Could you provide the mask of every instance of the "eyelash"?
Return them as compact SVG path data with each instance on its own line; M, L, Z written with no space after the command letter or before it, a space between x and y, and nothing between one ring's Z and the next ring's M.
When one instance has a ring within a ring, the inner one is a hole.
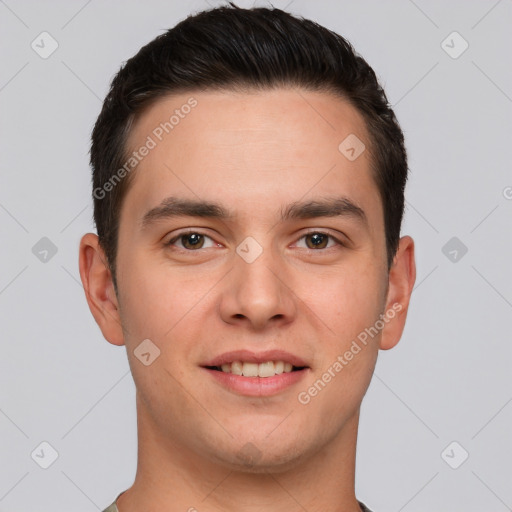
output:
M210 239L214 241L212 237L211 237L205 233L198 230L190 230L188 231L179 233L165 244L168 247L172 247L175 242L185 236L193 234L197 234ZM346 247L346 245L337 238L328 232L316 230L312 230L302 235L298 240L301 240L306 237L314 234L318 234L326 236L330 239L334 240L338 245L342 247ZM320 249L316 249L304 248L308 251L314 252L318 252L325 251L329 249L333 249L333 246ZM195 249L177 248L178 250L186 252L196 252L201 249Z

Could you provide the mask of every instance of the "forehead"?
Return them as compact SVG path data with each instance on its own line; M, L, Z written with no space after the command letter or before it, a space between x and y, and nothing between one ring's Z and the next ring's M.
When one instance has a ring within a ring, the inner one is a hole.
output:
M336 193L353 199L356 204L364 203L378 216L380 201L377 188L370 172L370 158L367 150L353 161L343 153L345 140L358 141L369 148L369 140L364 120L357 110L346 101L329 94L295 89L276 89L256 92L210 91L184 93L161 98L144 111L133 126L127 145L130 151L137 151L144 146L151 147L137 165L123 208L141 217L149 208L157 206L165 197L176 196L213 201L224 204L237 214L254 216L255 209L276 212L293 201Z

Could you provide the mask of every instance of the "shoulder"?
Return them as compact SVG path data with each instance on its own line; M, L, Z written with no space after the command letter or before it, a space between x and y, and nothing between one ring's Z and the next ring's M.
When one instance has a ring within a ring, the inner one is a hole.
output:
M113 503L105 509L104 508L103 512L119 512L117 506L115 500L114 503Z
M358 502L361 508L362 512L372 512L365 504L359 501ZM110 512L112 511L107 511ZM115 512L117 512L116 510Z

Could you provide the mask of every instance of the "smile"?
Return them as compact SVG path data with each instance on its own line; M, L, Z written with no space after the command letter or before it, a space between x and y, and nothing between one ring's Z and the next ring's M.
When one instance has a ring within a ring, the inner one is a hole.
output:
M230 374L247 377L255 377L268 378L287 373L304 369L306 367L297 367L288 362L282 361L269 361L261 363L234 361L235 362L222 364L221 366L209 366L205 368Z

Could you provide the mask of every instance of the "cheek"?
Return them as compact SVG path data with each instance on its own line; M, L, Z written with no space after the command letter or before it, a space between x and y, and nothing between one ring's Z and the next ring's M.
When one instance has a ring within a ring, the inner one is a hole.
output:
M118 280L121 297L122 322L129 339L128 343L134 344L146 338L152 339L160 346L161 341L179 320L186 314L188 302L187 295L192 295L190 288L167 276L162 264L152 261L147 261L140 257L131 256L123 259L123 266L119 265L122 274Z
M160 350L159 363L173 372L177 377L186 371L185 364L192 364L197 358L197 340L204 336L204 320L212 316L211 289L213 284L219 280L214 274L199 276L188 268L182 269L172 268L167 261L145 261L134 256L125 259L125 268L131 271L125 271L120 286L122 313L122 320L129 357L134 357L133 352L143 340L150 339Z
M147 407L161 407L170 399L177 404L172 410L187 410L187 402L182 403L182 394L176 392L189 372L187 365L192 362L191 351L195 347L191 340L198 339L202 323L197 319L204 313L203 309L205 304L201 299L208 291L208 285L197 279L180 279L173 270L154 262L149 265L133 258L126 261L126 267L132 271L124 274L120 290L122 298L122 321L126 334L125 338L128 356L134 380L143 398L150 397L156 403ZM152 362L145 366L141 355L144 352L149 352Z
M366 328L374 324L378 318L384 303L384 289L377 269L370 267L357 269L352 266L349 270L343 269L319 279L313 279L304 290L304 302L313 309L342 345L350 341Z
M340 415L356 409L365 393L371 380L378 353L378 340L381 332L371 331L382 311L384 290L378 269L368 266L366 270L353 268L351 272L345 272L336 282L332 283L328 291L323 297L319 310L323 315L330 314L324 321L334 332L331 344L326 345L326 356L312 384L314 388L310 388L311 394L318 394L314 407L319 407L321 415L327 423L337 424Z
M322 301L316 303L316 310L323 322L327 326L321 339L322 349L318 354L318 365L314 374L301 390L302 394L297 397L299 403L305 405L311 418L322 418L322 425L326 432L333 432L358 409L359 405L369 386L377 358L380 332L370 330L379 318L382 302L380 289L376 287L376 279L363 279L359 273L357 277L347 276L336 283L322 297Z

